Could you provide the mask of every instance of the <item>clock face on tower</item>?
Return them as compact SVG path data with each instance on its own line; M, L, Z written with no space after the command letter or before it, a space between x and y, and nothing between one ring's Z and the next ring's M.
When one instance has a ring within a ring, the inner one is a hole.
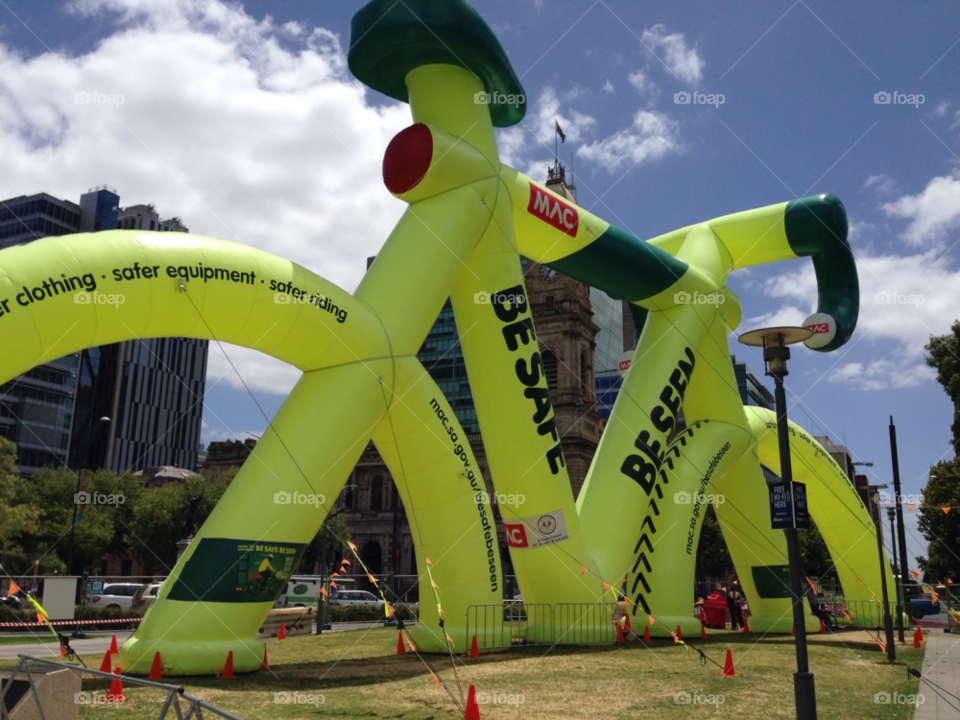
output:
M548 283L552 282L557 279L559 275L558 271L555 270L545 265L540 265L540 276L543 281Z

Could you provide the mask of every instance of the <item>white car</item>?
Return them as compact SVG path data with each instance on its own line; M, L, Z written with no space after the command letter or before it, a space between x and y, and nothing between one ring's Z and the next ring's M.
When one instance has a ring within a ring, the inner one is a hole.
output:
M162 583L148 583L140 587L135 593L132 599L132 607L135 608L139 607L144 608L148 607L157 597L158 592L162 586Z
M109 583L104 586L103 591L99 594L90 595L88 605L89 607L104 608L117 608L128 609L133 608L134 596L141 587L143 587L143 583Z
M373 607L383 607L383 601L379 598L370 592L366 591L348 590L350 591L338 591L331 596L328 601L328 605L334 607L364 606Z

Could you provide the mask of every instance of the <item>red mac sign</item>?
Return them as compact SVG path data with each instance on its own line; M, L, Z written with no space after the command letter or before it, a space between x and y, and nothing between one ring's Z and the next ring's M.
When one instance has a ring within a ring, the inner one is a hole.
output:
M531 182L530 185L531 193L528 212L561 231L572 237L577 235L579 224L579 218L577 210L572 206L551 195Z

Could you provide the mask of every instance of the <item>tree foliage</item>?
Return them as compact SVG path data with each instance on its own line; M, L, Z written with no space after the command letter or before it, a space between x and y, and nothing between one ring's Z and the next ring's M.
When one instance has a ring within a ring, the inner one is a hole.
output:
M928 556L916 558L924 574L924 581L934 583L960 577L960 517L957 510L946 513L939 507L921 507L918 528L928 542ZM960 506L960 459L955 458L948 461L942 461L931 468L929 480L923 491L924 504L938 506Z
M936 369L937 373L937 380L942 386L954 405L954 420L952 426L952 441L955 453L960 455L960 321L955 321L951 327L951 332L942 336L931 336L930 341L925 347L929 354L926 358L927 365Z

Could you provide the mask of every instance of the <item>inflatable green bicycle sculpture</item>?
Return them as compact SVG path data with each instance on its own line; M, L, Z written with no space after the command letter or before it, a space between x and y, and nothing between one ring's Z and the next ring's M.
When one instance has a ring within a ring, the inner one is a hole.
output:
M751 608L751 631L791 632L791 601L781 579L787 551L782 533L770 529L767 489L761 466L780 468L773 412L741 405L726 339L739 325L742 309L726 278L740 268L799 257L812 257L819 286L819 311L805 323L820 330L807 344L820 352L835 350L852 336L858 316L858 284L843 205L833 194L810 197L717 218L643 241L572 204L500 161L493 129L521 122L525 105L500 101L524 93L504 50L479 14L463 0L373 0L353 17L348 66L364 84L409 105L414 121L387 146L382 171L386 189L410 205L353 295L295 263L240 244L188 234L118 231L51 237L0 252L0 382L81 348L134 339L176 336L213 339L259 350L302 369L303 375L240 472L175 567L120 657L124 672L145 673L159 650L165 675L220 673L231 650L236 671L256 671L264 655L257 631L280 591L280 583L249 582L268 553L277 576L286 577L321 526L329 507L274 502L277 494L305 491L335 499L371 439L397 483L421 563L421 619L411 630L421 652L468 648L467 607L500 603L504 592L493 510L475 499L485 484L456 415L416 354L448 296L464 334L460 337L496 493L526 499L522 506L501 505L514 568L525 603L611 603L625 583L628 611L658 635L699 633L692 588L703 503L713 495L727 499L714 507ZM581 493L573 497L524 283L521 254L632 304L640 332L635 355ZM795 479L807 483L809 509L833 555L847 600L869 601L880 583L872 521L852 485L820 446L799 427L792 424ZM121 307L73 302L76 291L124 293ZM722 295L723 302L689 301L710 294ZM682 407L687 429L673 432ZM531 636L549 631L530 624ZM440 610L433 583L443 591Z

